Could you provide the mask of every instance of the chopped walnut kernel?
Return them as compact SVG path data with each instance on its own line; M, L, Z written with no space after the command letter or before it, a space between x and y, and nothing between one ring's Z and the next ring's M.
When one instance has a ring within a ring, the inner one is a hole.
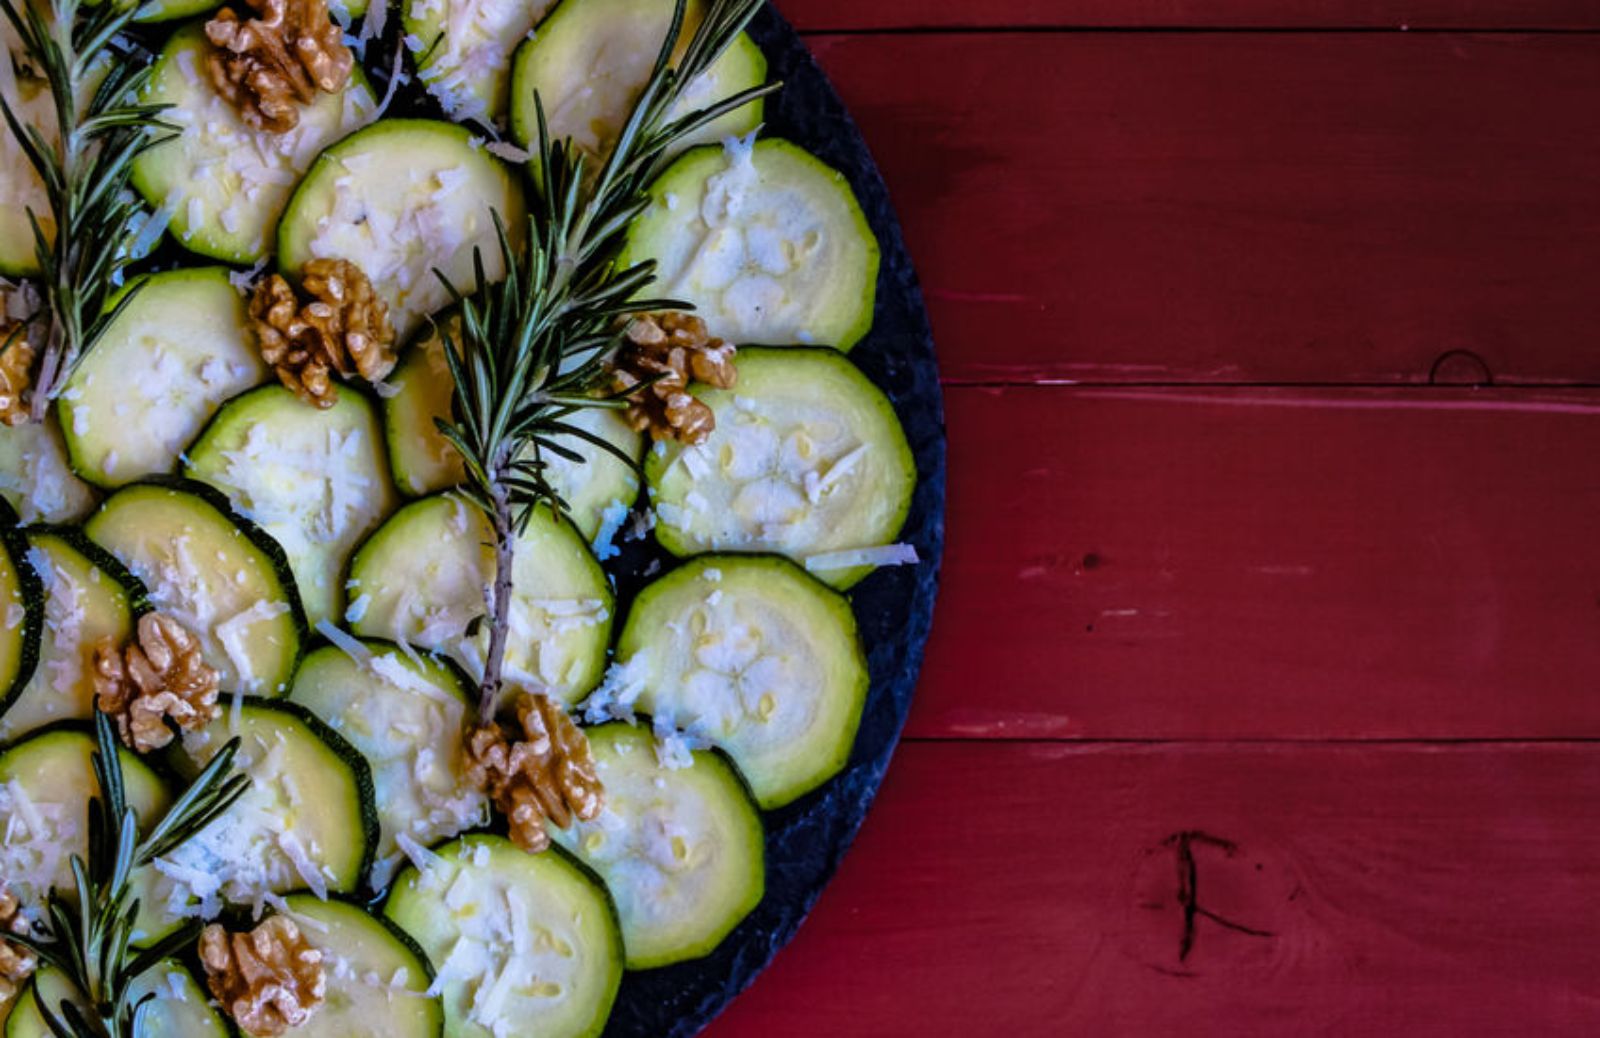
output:
M304 400L322 408L332 407L338 397L333 375L378 382L393 369L396 358L391 348L396 336L384 301L378 297L369 279L356 265L341 259L315 259L304 265L302 283L313 301L304 305L284 277L275 274L256 284L249 308L264 360L275 369L281 382Z
M30 420L30 408L25 399L31 383L31 371L35 355L34 349L19 326L0 323L0 384L0 425L19 426Z
M207 36L215 47L208 59L209 74L219 94L236 107L247 125L274 133L285 133L297 127L300 119L299 107L311 103L318 89L336 94L348 81L355 60L343 40L343 30L331 19L325 0L248 0L259 17L241 21L236 13L225 8L205 26Z
M0 1011L4 1008L18 993L37 965L35 954L22 946L0 938ZM0 934L28 934L31 928L27 918L21 913L18 899L0 885Z
M625 417L636 431L649 431L654 441L672 438L688 444L702 444L715 428L715 417L709 407L689 394L687 387L691 379L724 389L735 386L734 346L709 336L704 320L691 314L668 312L634 317L626 331L626 340L613 365L612 388L623 393L653 378L654 382L631 399Z
M199 957L205 969L209 990L244 1032L259 1038L272 1038L306 1022L324 998L326 981L322 952L311 945L288 916L274 914L248 933L231 933L218 923L206 926L199 938Z
M468 773L473 784L486 791L507 817L512 840L529 853L538 853L549 847L546 819L560 829L570 826L574 819L589 821L600 815L603 793L588 740L557 701L542 694L521 693L513 705L522 736L508 739L507 728L495 722L473 728L467 739Z
M110 638L103 639L94 647L94 684L97 708L115 719L123 743L142 754L166 746L174 738L168 719L185 731L199 730L218 714L219 673L203 661L199 640L176 619L152 611L138 619L135 641L120 649Z

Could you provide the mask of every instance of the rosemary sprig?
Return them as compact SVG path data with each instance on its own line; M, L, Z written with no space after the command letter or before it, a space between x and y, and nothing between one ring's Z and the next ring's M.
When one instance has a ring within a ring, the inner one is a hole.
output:
M489 643L479 693L479 722L492 720L501 689L511 601L515 540L540 502L564 515L567 506L546 476L549 455L581 462L572 441L586 441L636 466L637 461L567 420L582 408L626 406L622 398L591 395L632 314L691 308L683 302L641 297L655 277L653 262L618 267L627 227L648 205L646 189L671 159L673 146L713 121L779 88L777 84L755 87L679 118L668 118L687 85L703 74L747 26L764 0L711 0L675 67L672 61L684 34L687 0L677 0L672 21L648 80L610 154L591 178L582 153L568 140L552 141L540 98L535 97L539 128L530 206L528 257L520 259L497 215L496 224L505 278L490 284L481 252L475 253L476 288L469 296L436 271L460 307L459 333L444 329L445 353L455 384L451 419L437 422L442 435L462 454L467 478L462 492L488 517L495 540L495 580L489 594Z
M137 58L122 33L143 8L123 0L110 0L91 6L76 0L49 0L47 12L38 0L0 0L0 10L16 29L27 63L47 81L55 140L40 127L28 124L11 100L0 94L0 113L44 185L49 207L49 231L42 215L29 209L44 306L31 323L31 339L44 350L31 401L32 420L41 420L46 407L134 293L129 291L112 304L132 255L143 207L129 188L135 158L168 138L173 128L158 118L166 106L137 103L135 99L151 74L151 62Z
M240 740L230 739L143 839L139 837L136 816L127 802L116 737L107 715L96 712L93 766L101 794L89 800L88 860L72 855L73 899L51 892L42 931L6 937L33 950L42 962L56 969L69 981L79 997L59 1003L59 1013L38 1000L38 1009L55 1038L140 1038L145 1001L132 1002L131 985L153 966L196 940L199 924L183 927L168 938L140 951L130 946L139 904L129 889L133 873L197 834L236 802L249 786L248 776L232 771Z

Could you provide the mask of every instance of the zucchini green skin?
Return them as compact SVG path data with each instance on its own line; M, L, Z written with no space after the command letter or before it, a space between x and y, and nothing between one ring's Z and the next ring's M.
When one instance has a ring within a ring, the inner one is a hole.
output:
M635 599L619 639L616 656L625 667L650 652L657 646L669 647L675 625L683 624L686 601L696 605L712 592L745 593L770 602L794 623L813 618L828 626L815 634L815 648L833 653L818 664L830 668L824 693L836 701L829 704L831 723L816 728L797 759L787 759L784 750L793 746L797 735L776 748L762 749L744 734L754 730L747 722L734 726L730 733L706 732L734 761L764 810L780 808L817 788L844 769L852 753L870 682L870 672L851 605L846 597L781 555L702 555L686 563L644 588ZM666 683L658 674L648 674L636 707L641 711L673 721L672 702L682 683ZM711 570L720 575L714 581L707 575ZM688 674L679 667L668 673ZM748 592L737 589L745 581Z
M542 1019L523 1017L527 1032L545 1038L597 1038L604 1030L621 983L624 967L624 955L619 916L608 891L593 871L556 845L537 855L529 855L503 836L481 833L460 837L431 851L449 868L480 868L464 858L484 847L492 860L482 870L513 869L518 874L513 881L533 889L564 884L582 893L587 902L583 909L594 909L603 923L598 934L604 947L588 950L601 968L592 997L593 1013L569 1027L558 1030ZM432 948L436 971L446 968L443 955L461 934L458 927L452 935L449 919L441 927L433 909L442 909L443 886L423 887L420 872L414 864L401 871L384 906L384 914L412 936L426 953ZM462 997L445 983L445 1038L487 1038L488 1030L461 1016L462 1009L451 1002Z
M9 612L13 605L19 605L23 611L22 623L16 628L8 624L4 634L3 654L0 658L0 714L4 713L28 685L38 667L44 617L45 595L42 581L27 559L28 544L14 510L0 498L0 560L0 582L8 575L15 583L13 602L0 601L0 609Z
M95 540L95 523L124 494L150 488L192 496L230 522L266 560L289 610L295 642L281 680L263 682L273 696L286 695L309 636L309 627L292 569L282 548L273 538L248 519L236 513L225 495L206 484L182 477L150 477L124 487L105 501L85 525L84 531L91 540Z
M610 837L598 823L578 823L568 831L550 827L551 837L599 875L618 906L629 970L655 969L709 955L764 898L766 875L764 825L753 793L731 758L718 749L692 751L690 767L674 770L658 766L655 743L647 721L642 728L616 722L585 730L607 792L607 810L620 814L630 833L637 833L645 820L627 813L645 781L652 785L646 796L670 801L678 795L700 801L689 808L709 806L714 814L720 809L725 845L713 847L717 864L726 867L701 881L705 895L685 906L689 914L675 926L645 918L641 903L664 896L655 885L641 891L629 889L629 876L638 872L601 859L599 842ZM627 768L644 763L643 774L630 776ZM684 878L675 873L666 882Z

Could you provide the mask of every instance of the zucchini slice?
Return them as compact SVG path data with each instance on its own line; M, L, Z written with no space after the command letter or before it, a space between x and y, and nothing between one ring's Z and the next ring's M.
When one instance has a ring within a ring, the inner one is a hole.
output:
M93 351L84 355L60 397L60 419L73 469L91 482L111 489L148 476L175 472L182 452L224 401L270 376L249 332L245 303L222 267L172 271L148 276Z
M296 1038L442 1038L445 1014L440 999L427 993L434 975L425 955L405 933L382 917L375 917L356 905L338 899L320 900L311 895L299 894L285 898L284 912L297 924L306 940L322 952L326 983L325 1001L306 1022L293 1029Z
M143 587L120 563L75 528L27 529L28 562L41 581L44 606L39 665L30 681L9 704L0 704L0 742L7 742L58 720L92 720L94 710L93 659L95 643L107 638L120 645L130 638L134 619L145 607Z
M407 339L424 319L451 300L435 271L437 267L462 292L474 287L474 250L481 250L487 276L496 280L505 274L492 214L499 213L513 247L520 248L526 236L526 214L522 187L507 165L476 144L467 128L431 120L393 119L369 126L328 149L317 159L289 203L279 227L279 263L285 273L296 276L307 261L319 257L344 258L360 266L388 304L398 337Z
M221 495L201 484L185 481L172 484L135 484L112 495L86 525L85 532L144 583L154 607L181 620L201 641L205 661L219 671L223 689L270 695L286 693L298 656L306 624L290 569L281 548L252 524L231 512Z
M312 714L295 704L236 698L208 728L182 736L182 749L172 755L175 768L190 778L233 736L242 738L235 765L252 780L242 799L214 822L152 865L157 875L149 890L150 900L170 917L214 918L225 905L248 905L258 910L284 892L308 889L320 897L357 890L369 867L377 836L370 770L359 753Z
M385 914L412 937L435 964L434 991L443 995L447 1038L505 1038L535 1034L543 1038L589 1038L601 1033L617 993L623 970L623 947L614 909L604 889L580 866L558 849L531 856L503 837L473 834L448 845L401 873L386 904Z
M568 138L591 160L594 168L609 155L651 73L671 23L675 0L563 0L515 54L511 96L512 132L522 146L533 148L539 136L535 93L542 102L552 140ZM669 119L682 117L765 82L768 67L763 53L748 36L741 34L670 110ZM748 133L761 124L764 108L759 100L717 119L683 142L685 147ZM704 13L704 3L691 0L678 58Z
M760 903L765 887L764 834L760 816L741 777L726 759L712 751L693 751L684 767L663 766L650 732L622 724L610 724L587 731L606 799L606 811L594 822L579 822L570 830L550 829L552 837L602 877L618 908L629 970L656 968L707 955Z
M556 0L526 0L489 4L474 0L412 0L403 6L403 22L408 44L418 53L419 77L453 120L475 120L487 124L500 122L507 110L511 55L545 16Z
M29 685L37 670L45 617L45 598L41 579L28 556L29 548L10 506L0 500L0 610L4 611L4 628L0 635L0 715L8 711Z
M357 552L350 565L351 626L358 635L384 638L453 656L475 679L480 675L488 633L478 621L485 613L485 588L493 583L492 535L482 513L459 497L444 495L420 499L397 511ZM612 623L614 597L603 571L572 524L556 520L547 508L539 507L516 544L511 629L505 657L507 680L535 686L570 705L601 680Z
M94 737L79 726L61 726L39 732L0 753L0 817L6 838L0 841L0 872L12 893L31 911L41 910L47 893L53 888L64 892L72 890L71 856L87 854L88 830L87 801L100 794L93 769ZM135 755L119 749L127 802L143 825L160 817L170 804L169 792L156 774Z
M588 711L593 715L614 705L635 705L656 719L724 748L738 765L764 810L785 805L834 776L849 760L870 679L850 602L785 559L768 556L704 556L688 563L643 589L630 611L617 648L622 665Z
M255 129L245 123L235 107L217 94L205 67L211 46L200 21L181 27L165 45L140 100L170 106L161 117L180 131L176 137L142 154L134 165L133 184L153 208L170 213L169 232L176 241L204 256L239 264L257 263L271 251L276 225L296 184L323 148L371 122L377 103L359 65L354 68L349 82L339 94L318 93L314 102L301 108L299 126L282 135Z
M52 236L54 227L45 187L7 123L0 121L0 277L33 277L39 273L34 236L28 215L30 209L39 216L42 227ZM58 145L50 91L43 80L13 73L14 48L0 48L0 91L14 107L24 125L39 127L52 147ZM0 15L0 23L5 29L9 41L13 32L8 20Z
M311 624L340 618L344 607L343 571L350 552L399 502L390 478L377 408L360 392L345 386L331 408L311 408L282 385L258 388L227 403L190 449L187 474L226 493L234 509L256 523L285 550Z
M318 716L364 755L372 770L380 829L371 888L384 889L403 859L402 840L409 846L428 846L488 822L487 798L466 778L461 736L474 703L467 679L456 667L433 658L410 657L390 642L349 640L348 645L323 647L308 655L297 673L291 698Z
M391 466L402 491L416 496L459 486L464 477L460 456L438 431L433 419L449 417L454 388L437 326L431 326L407 352L387 382L399 390L383 402ZM562 443L585 460L581 463L548 453L546 476L568 504L569 516L585 538L592 541L601 528L606 510L628 509L637 497L639 480L636 470L605 450L572 435ZM617 410L595 408L579 410L565 421L608 442L627 455L638 459L643 449L642 440Z
M895 412L886 397L840 353L821 348L744 348L736 354L737 386L731 391L696 385L690 391L713 410L717 426L704 444L693 447L664 442L646 457L645 473L658 520L656 531L659 543L678 556L704 551L775 552L802 562L836 587L847 588L872 570L868 564L821 570L831 555L890 544L904 524L916 483L915 462Z
M847 351L866 334L872 323L880 257L879 246L845 177L787 140L745 140L720 148L703 148L684 154L650 187L650 205L633 223L620 263L625 265L654 259L659 277L651 291L693 303L713 334L736 344L825 344Z
M171 958L156 964L130 985L130 999L136 1003L150 995L140 1035L152 1038L232 1038L229 1026L212 1006L208 994L183 965ZM14 1005L10 1016L5 1022L4 1038L53 1038L53 1034L39 1010L40 1001L59 1018L61 1002L73 999L75 992L62 976L51 967L37 973Z
M68 523L80 521L97 503L95 489L79 478L71 469L55 408L50 408L43 423L28 422L14 427L0 427L0 496L16 510L24 522Z

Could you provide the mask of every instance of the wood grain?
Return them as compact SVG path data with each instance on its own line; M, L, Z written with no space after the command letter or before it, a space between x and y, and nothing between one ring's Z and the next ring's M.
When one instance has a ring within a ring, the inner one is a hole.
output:
M1297 0L1291 3L1280 0L993 0L984 4L913 0L785 0L779 5L786 17L803 30L891 30L913 28L1047 27L1052 28L1243 28L1348 29L1352 28L1583 29L1600 27L1600 14L1594 4L1577 0Z
M950 439L949 537L938 614L909 730L916 736L990 738L1411 738L1600 736L1600 392L1414 390L956 388L946 390Z
M927 293L946 377L954 381L1227 382L1427 382L1440 358L1457 350L1442 378L1498 382L1600 382L1593 330L1600 325L1600 190L1600 67L1592 37L1332 34L1046 34L826 36L811 41L880 159Z
M1600 1032L1600 827L1600 746L1329 747L1241 746L1193 747L906 744L853 854L799 938L707 1034L712 1038L815 1034L862 1036L1228 1035L1588 1036ZM1178 872L1185 847L1194 867L1194 896L1182 893ZM1193 947L1180 958L1187 904L1194 908Z

